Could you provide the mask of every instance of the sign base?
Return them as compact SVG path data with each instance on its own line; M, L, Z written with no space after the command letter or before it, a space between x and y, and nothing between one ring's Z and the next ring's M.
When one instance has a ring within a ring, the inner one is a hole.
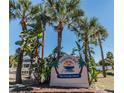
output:
M65 87L83 87L88 88L89 86L88 80L87 69L85 64L83 61L81 64L83 64L81 67L79 60L75 57L70 55L66 55L64 56L61 58L60 58L57 68L53 67L52 66L51 73L50 86L54 86Z
M89 86L87 74L87 69L84 65L82 73L80 78L60 78L62 77L58 78L56 73L55 72L55 68L52 68L51 72L52 74L51 75L50 86L54 86L63 87L81 87L88 88Z

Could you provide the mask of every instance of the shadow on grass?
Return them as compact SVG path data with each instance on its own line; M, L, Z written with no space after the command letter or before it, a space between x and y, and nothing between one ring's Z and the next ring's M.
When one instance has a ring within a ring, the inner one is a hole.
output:
M88 91L84 91L84 92L83 91L79 92L78 91L74 92L67 92L61 91L63 92L57 92L53 91L43 92L42 89L45 88L47 89L48 88L52 90L53 89L79 89L81 88L69 87L53 87L49 86L49 83L45 83L43 84L33 84L31 85L25 84L24 83L25 87L16 87L10 91L10 93L96 93L98 92L93 92L89 90L89 92ZM33 92L30 92L34 89L32 88L35 87L39 88L37 92L37 90ZM15 83L16 82L11 82L9 83L13 86ZM39 91L40 88L41 91ZM83 88L86 89L88 88ZM11 88L11 87L10 86L10 88Z
M32 92L35 93L98 93L96 92Z
M9 85L13 85L17 83L14 82L9 82Z
M24 93L31 93L30 92L32 89L33 91L33 88L27 87L21 87L19 88L20 87L13 89L10 93L16 92L20 92L23 93L22 91L24 91Z
M105 91L109 92L114 93L114 90L105 89Z
M36 92L24 91L18 92L20 91L16 91L12 92L9 93L100 93L98 92L45 92L39 91L41 92Z
M28 81L30 80L23 80L21 85L16 84L16 82L9 82L9 89L10 93L30 93L31 89L32 90L34 89L30 87L31 83L31 82Z
M114 73L110 72L108 72L105 74L112 76L114 76Z

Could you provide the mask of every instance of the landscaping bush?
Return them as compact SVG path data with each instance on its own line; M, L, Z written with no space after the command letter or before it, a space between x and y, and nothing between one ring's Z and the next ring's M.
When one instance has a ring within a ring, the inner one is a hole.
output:
M42 83L46 83L47 81L47 84L50 80L50 68L47 61L44 59L45 60L41 59L38 59L38 62L37 62L33 64L32 65L31 67L32 73L34 77L37 82L37 83L41 84Z

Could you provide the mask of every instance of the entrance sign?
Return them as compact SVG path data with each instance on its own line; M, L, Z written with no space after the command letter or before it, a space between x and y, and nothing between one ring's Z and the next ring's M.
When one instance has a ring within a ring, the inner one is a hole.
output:
M88 80L87 69L85 63L83 64L83 61L82 63L83 65L80 65L80 63L78 59L73 56L69 55L64 55L64 56L60 58L59 62L57 67L52 67L51 72L50 86L55 86L70 87L89 87Z

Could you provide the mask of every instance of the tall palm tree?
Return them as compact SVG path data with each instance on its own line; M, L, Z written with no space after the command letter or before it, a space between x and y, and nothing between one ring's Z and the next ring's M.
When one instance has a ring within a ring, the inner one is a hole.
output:
M92 51L90 47L90 44L93 44L91 43L92 39L91 37L92 35L92 29L94 25L93 21L94 23L94 18L91 18L90 20L86 17L81 19L80 19L76 21L76 23L71 26L71 30L72 28L73 32L74 30L77 36L79 41L82 42L83 45L81 46L84 47L85 61L86 62L88 63L92 57Z
M98 34L98 38L99 46L101 51L101 55L103 64L102 69L103 67L103 76L106 77L105 66L104 56L102 44L101 37L102 37L106 34L107 36L106 30L102 28L98 31L102 31L100 32L102 33L99 32Z
M94 40L96 43L97 44L99 45L101 53L102 62L103 76L106 77L105 64L104 56L102 44L104 40L108 37L108 33L106 29L105 30L104 26L102 26L99 24L97 20L96 19L95 24L93 30L93 35L92 36Z
M46 11L44 7L44 5L40 4L36 6L40 7L39 8L39 13L31 19L29 24L27 24L31 27L32 27L33 32L35 32L34 35L35 33L38 37L38 39L41 39L42 37L42 41L38 43L41 43L42 51L41 58L44 59L44 47L45 43L44 45L45 41L45 32L47 23L49 23L50 19L51 18L45 15Z
M28 27L29 25L31 27L31 31L29 32L31 32L29 38L32 37L34 37L31 39L34 39L36 44L34 46L38 46L33 48L35 49L32 50L32 52L35 51L35 55L37 55L37 57L41 57L39 55L40 45L42 48L42 55L41 56L43 60L44 54L44 35L45 31L44 33L45 29L44 27L46 26L43 27L43 24L41 18L41 13L40 15L41 10L40 8L39 14L34 17L30 20L30 23L28 23ZM33 45L33 42L29 42L32 44ZM42 41L39 40L43 39L42 40Z
M18 1L14 0L10 0L9 3L10 1L10 7L9 5L10 9L10 18L19 19L20 20L20 24L22 28L22 33L27 31L27 22L29 18L30 20L30 17L34 16L37 12L38 14L38 12L35 6L32 6L31 1L29 0L16 0ZM19 49L19 54L17 67L16 76L16 83L22 83L21 72L22 64L23 60L23 56L24 52L22 45ZM21 40L23 43L24 39L23 36L21 36Z
M68 26L72 23L78 18L83 16L84 14L84 12L80 9L79 8L79 4L80 0L47 0L46 3L46 12L47 10L46 15L49 16L51 19L51 23L54 27L56 32L57 32L58 37L57 38L57 59L59 59L61 55L61 50L62 34L63 30L65 26Z
M86 18L88 17L83 17L85 18L82 18L78 20L75 21L74 24L73 23L70 27L70 29L74 31L78 38L78 42L82 42L82 45L84 56L85 54L84 58L87 65L87 69L89 74L88 73L89 77L88 75L89 79L89 83L91 83L92 79L90 82L90 75L91 75L93 71L97 71L92 69L97 69L95 68L91 69L93 65L94 68L95 66L95 61L93 61L93 56L92 55L93 51L91 47L90 48L90 44L92 44L92 37L91 39L93 32L94 31L92 31L95 24L94 21L97 19L94 19L94 17L90 19Z
M40 59L40 55L39 52L41 46L42 48L42 53L41 58L44 59L44 40L45 34L44 36L45 32L45 29L46 25L49 21L50 17L49 19L46 15L45 17L45 12L44 14L45 11L42 5L39 4L36 6L35 7L36 10L34 10L39 12L35 15L30 17L27 22L27 26L30 27L27 32L24 33L23 31L23 35L26 36L25 41L26 39L25 47L23 48L27 55L29 55L31 60L31 65L32 65L34 57L35 58ZM41 60L38 60L38 64L40 61ZM41 38L42 40L40 43ZM31 72L30 73L31 75Z

